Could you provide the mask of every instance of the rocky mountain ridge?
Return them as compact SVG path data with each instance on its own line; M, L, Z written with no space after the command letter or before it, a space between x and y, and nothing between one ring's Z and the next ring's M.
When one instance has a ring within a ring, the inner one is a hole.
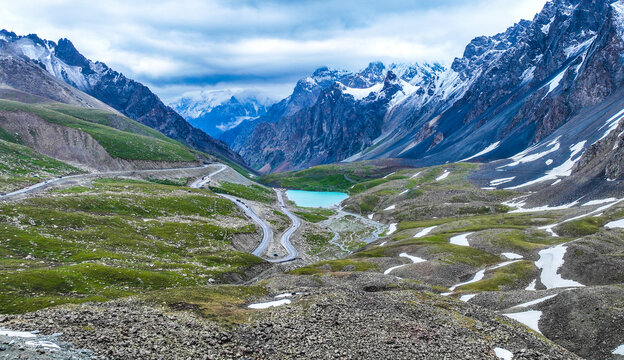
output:
M422 92L425 85L434 80L444 69L440 64L392 64L387 66L379 62L373 62L365 69L356 73L324 67L318 69L310 76L299 81L289 97L270 107L266 115L223 134L221 138L241 154L254 167L269 171L299 169L313 165L342 160L372 144L372 140L380 135L382 120L386 112L415 92ZM299 150L294 142L298 137L295 132L302 133L306 131L305 127L320 129L309 138L318 144L312 145L304 141ZM323 135L330 127L338 131L341 127L346 128L353 127L351 134L332 134L338 136L331 139L323 139ZM342 145L337 138L345 139L355 135ZM342 106L338 110L332 106ZM331 116L329 120L323 116ZM360 134L362 130L368 134Z

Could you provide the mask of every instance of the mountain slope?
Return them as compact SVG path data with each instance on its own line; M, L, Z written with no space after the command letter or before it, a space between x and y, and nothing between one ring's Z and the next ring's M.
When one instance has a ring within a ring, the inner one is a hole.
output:
M414 97L405 103L396 114L401 125L378 148L361 158L390 157L403 157L421 159L423 164L441 163L469 158L489 148L489 151L478 156L481 161L509 157L545 138L571 119L586 106L598 104L621 85L621 68L617 59L623 42L617 34L622 28L612 7L605 1L571 1L559 0L548 3L533 21L523 21L496 36L475 38L466 48L463 58L455 60L452 67L431 87L430 96ZM434 145L434 135L445 139ZM430 135L421 138L425 128Z
M272 106L266 115L244 127L225 134L221 137L241 153L251 166L266 172L298 169L331 162L341 161L373 144L373 140L380 136L386 129L384 119L388 111L414 93L420 92L443 69L440 65L393 64L388 67L381 63L372 63L365 69L358 73L321 68L315 71L313 75L298 82L291 96Z
M5 144L1 155L5 161L2 170L3 179L11 187L35 183L41 178L75 172L80 168L84 170L111 170L195 166L204 160L210 160L209 156L193 150L155 130L123 115L109 106L55 78L42 68L31 61L17 56L0 56L0 134L0 138L17 145ZM60 160L72 165L62 164Z
M36 35L20 36L2 29L0 33L0 49L2 54L29 59L36 63L55 77L103 102L127 116L182 142L193 148L213 154L240 164L244 164L243 160L223 143L194 128L172 109L164 104L160 99L145 86L140 83L130 79L108 67L104 63L90 61L78 52L70 41L66 39L59 40L58 44L51 41L39 39Z
M314 124L343 124L345 134L350 134L362 124L349 119L352 114L365 110L367 101L357 101L352 107L360 110L343 111L344 101L327 101L326 97L310 96L307 103L297 109L298 116L281 115L277 120L259 122L264 124L253 129L246 129L229 141L237 149L250 148L242 154L252 166L268 171L297 169L326 162L398 158L412 159L414 165L425 166L461 161L490 161L530 155L542 150L558 136L563 135L548 164L531 168L520 166L521 176L510 173L507 177L517 177L506 185L515 186L544 176L544 171L554 171L567 162L573 154L574 160L605 133L600 127L622 108L612 101L613 107L588 117L587 109L604 103L622 87L624 76L621 59L624 48L624 3L620 1L556 0L547 3L532 21L523 20L498 35L477 37L467 45L462 57L455 60L449 69L439 69L419 78L419 84L406 80L419 89L406 93L406 97L376 116L372 129L367 136L357 141L358 146L318 145L331 141L331 132L310 132ZM363 88L364 84L346 82L347 75L331 78L353 88ZM374 84L378 79L375 65L364 71ZM295 141L303 130L311 141ZM566 128L566 135L556 131L569 122L576 124ZM324 155L329 149L338 151L340 156ZM369 93L347 90L364 98ZM303 123L311 125L309 130L297 125ZM586 131L571 131L574 127Z

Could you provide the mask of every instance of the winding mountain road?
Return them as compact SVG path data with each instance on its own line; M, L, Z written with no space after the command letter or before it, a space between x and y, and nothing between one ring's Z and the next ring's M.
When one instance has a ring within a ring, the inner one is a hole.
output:
M275 189L280 206L282 212L288 216L291 220L292 224L288 230L282 235L281 242L282 246L288 251L288 255L277 262L285 262L293 260L297 258L298 252L295 247L291 244L290 238L294 233L301 225L301 222L298 217L291 213L286 206L283 197L283 191L281 190Z
M0 200L8 200L26 194L35 192L55 185L59 185L81 179L105 177L108 176L132 176L140 173L145 174L151 173L155 174L176 171L183 171L203 169L213 164L196 167L175 168L140 170L127 170L121 171L99 172L65 176L48 180L11 192L3 194L0 194Z
M131 176L139 174L155 174L176 171L183 171L203 169L215 164L210 164L197 167L139 170L115 171L82 174L65 176L48 180L8 193L0 194L0 200L10 200L26 194L32 193L57 185L61 185L82 179L95 178L111 176ZM271 242L273 238L273 234L270 226L264 221L246 204L241 200L233 196L224 194L218 194L218 195L231 201L244 211L244 213L248 216L262 228L263 232L263 236L262 240L258 246L251 254L259 256L264 252ZM282 246L287 250L288 255L282 258L276 259L264 259L273 263L279 263L291 261L297 258L298 252L289 240L292 234L300 227L301 223L299 219L287 209L283 199L281 190L276 190L277 194L282 210L291 220L293 224L282 236L281 241ZM213 172L196 180L190 184L190 188L199 188L210 182L212 177L220 173L229 167L221 163L220 168Z
M275 190L282 210L292 221L292 225L282 236L281 243L288 253L285 257L279 258L264 258L267 262L280 263L291 261L297 258L298 252L289 240L292 234L300 227L301 223L299 219L287 209L283 198L281 190ZM273 239L273 233L271 227L263 220L242 200L230 195L224 194L218 194L218 195L231 201L237 205L244 213L262 228L263 234L262 240L252 254L259 257L267 248ZM223 164L221 168L191 183L190 187L195 188L199 188L210 182L212 177L225 170L227 166Z

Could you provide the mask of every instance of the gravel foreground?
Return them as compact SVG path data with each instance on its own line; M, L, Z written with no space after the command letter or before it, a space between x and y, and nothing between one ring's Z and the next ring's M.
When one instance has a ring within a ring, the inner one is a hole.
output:
M0 358L27 359L325 359L333 358L348 359L497 359L493 348L498 347L511 351L516 359L578 359L577 356L529 331L522 326L483 308L448 299L426 292L407 289L393 290L375 288L374 292L353 288L291 288L291 291L303 293L291 297L291 304L265 310L246 310L250 316L243 324L226 326L188 311L178 311L145 303L133 297L109 302L55 307L31 313L0 318L0 328L29 331L39 330L42 335L55 334L55 343L70 343L74 346L62 345L60 350L39 352L32 348L21 350L14 344L0 351ZM271 297L259 301L270 301Z

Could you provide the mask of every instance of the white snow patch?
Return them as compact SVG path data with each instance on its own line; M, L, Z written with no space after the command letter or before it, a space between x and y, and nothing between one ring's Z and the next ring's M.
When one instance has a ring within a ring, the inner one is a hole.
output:
M537 229L548 231L552 236L559 237L552 229L563 223L581 219L582 218L590 216L598 216L595 214L602 214L606 210L611 207L624 201L624 199L619 199L615 201L602 206L588 213L573 217L565 220L560 223L553 224L540 227Z
M500 255L502 255L508 259L514 260L521 259L524 257L520 255L515 253L507 252L505 252Z
M478 294L470 294L466 295L462 295L460 298L461 301L466 302L467 302L476 296Z
M281 293L283 294L279 294L274 297L274 298L279 299L284 298L288 298L293 296L293 293Z
M478 157L488 153L494 150L500 145L500 141L498 141L488 146L484 149L476 154L473 155L469 157L459 161L460 162L462 162L470 160Z
M40 347L57 350L60 350L60 346L52 342L48 341L27 341L26 340L25 345L35 347Z
M428 260L419 257L410 255L406 253L402 253L398 256L403 257L410 259L412 262L413 263L418 263L427 261Z
M491 180L489 185L492 186L496 186L513 181L516 177L515 176L511 177L503 178Z
M412 179L418 177L421 173L421 171L419 171L419 172L415 174L410 177Z
M372 220L374 215L374 213L372 213L367 216L369 220Z
M525 289L525 290L530 291L536 291L536 279L534 279Z
M565 57L569 57L577 55L586 50L589 46L596 38L596 36L594 36L581 43L567 47L564 51Z
M450 173L450 171L446 170L444 170L444 172L434 180L439 181L440 181L448 177Z
M533 80L534 78L534 72L536 68L537 67L533 66L525 70L521 76L522 84L525 84Z
M614 15L615 13L614 19L616 24L616 28L619 36L624 40L624 1L620 0L611 4L611 6L614 10Z
M386 234L386 235L390 235L394 233L397 229L397 223L391 223L389 226L388 230Z
M532 208L523 208L524 203L518 203L518 208L514 210L510 211L510 213L524 213L531 212L550 211L567 209L572 207L578 204L578 200L571 203L566 204L557 206L552 206L546 205L538 207Z
M396 208L396 204L395 206L394 204L384 209L384 211L388 211L393 210Z
M485 275L485 269L477 272L471 280L461 283L454 285L453 286L448 289L452 291L453 291L458 287L477 282L483 279Z
M599 128L599 130L601 130L606 127L607 127L607 129L603 135L596 141L592 144L592 145L605 138L613 131L616 130L620 122L624 117L624 108L607 120L604 125Z
M624 219L619 220L613 221L612 221L604 225L604 227L611 229L616 228L624 228Z
M563 279L558 271L564 263L564 258L567 248L563 243L554 247L542 250L538 253L540 257L535 263L536 265L541 271L540 279L542 283L548 289L564 287L581 287L585 285L572 280Z
M401 264L403 265L399 265L391 267L384 271L384 275L388 275L389 274L393 271L406 265L407 264Z
M619 346L612 351L612 354L617 355L624 355L624 344L623 344Z
M415 86L401 79L400 82L401 90L397 91L393 96L389 103L389 108L391 108L402 102L410 96L420 89L420 86Z
M405 194L409 192L409 189L403 191L398 195L400 196Z
M512 352L508 350L503 348L495 347L494 350L495 354L499 359L504 360L512 360L513 358L513 354Z
M540 319L542 315L542 311L533 310L529 310L531 311L522 312L507 314L502 314L517 321L523 324L537 332L541 334L538 324Z
M37 336L36 335L30 332L18 331L14 331L6 329L0 329L0 335L3 336L13 337L30 338L34 338Z
M526 163L532 162L558 150L559 150L560 146L559 140L560 136L549 143L545 145L548 149L538 153L530 155L526 155L530 152L537 149L538 145L535 145L509 158L515 161L511 163L498 168L513 167L521 164Z
M603 199L600 199L589 201L581 205L584 206L590 206L613 202L618 200L615 198L607 198Z
M414 238L420 238L425 236L429 234L432 230L436 228L438 226L432 226L423 229L416 234L415 233Z
M509 260L511 261L506 261L493 266L485 270L492 270L500 268L517 262L521 260Z
M541 27L541 31L545 34L547 35L549 32L550 27L554 21L555 17L552 17L549 22Z
M537 229L544 230L554 237L560 237L554 232L553 228L559 225L558 223L556 224L554 224L540 227Z
M571 175L571 172L574 165L581 157L586 141L584 140L570 147L571 153L569 158L562 164L556 167L551 170L546 171L546 175L537 179L530 181L526 183L511 187L505 188L512 190L524 187L548 180L558 180L559 177L566 177Z
M247 307L249 308L254 309L265 309L273 307L276 307L292 303L290 299L280 299L282 300L269 301L271 302L257 303L251 304Z
M550 295L531 301L527 302L514 306L515 307L519 308L523 307L527 307L535 305L543 302L552 298L556 297L559 294L552 294L554 295Z
M553 160L551 159L547 159L545 162L546 165L548 166L552 164L553 162Z
M397 172L393 172L391 173L390 173L383 177L382 179L385 179L395 174Z
M548 85L550 87L549 88L548 92L544 95L542 99L555 90L560 84L560 83L569 67L567 67L563 70L557 75L549 82L545 85L544 86Z
M387 243L387 241L385 241L381 243L380 242L379 246L382 247L386 245Z
M452 291L453 291L457 288L465 285L480 281L484 278L486 269L487 270L492 270L509 265L518 261L520 260L514 260L512 261L507 261L485 269L478 271L471 280L461 283L454 285L448 289Z
M468 236L473 234L472 232L470 233L466 233L451 237L449 241L452 244L461 246L465 246L469 247L470 245L468 241Z
M355 88L348 87L343 85L342 91L346 94L353 96L355 100L361 100L367 97L372 93L377 93L383 89L383 83L379 83L372 86L368 88L363 89Z
M404 257L409 259L414 263L418 263L427 261L426 259L422 259L422 258L410 255L406 253L402 253L398 256L400 257ZM393 271L397 269L405 266L409 264L403 264L401 265L394 266L390 268L389 268L384 271L384 275L388 275L389 274Z

